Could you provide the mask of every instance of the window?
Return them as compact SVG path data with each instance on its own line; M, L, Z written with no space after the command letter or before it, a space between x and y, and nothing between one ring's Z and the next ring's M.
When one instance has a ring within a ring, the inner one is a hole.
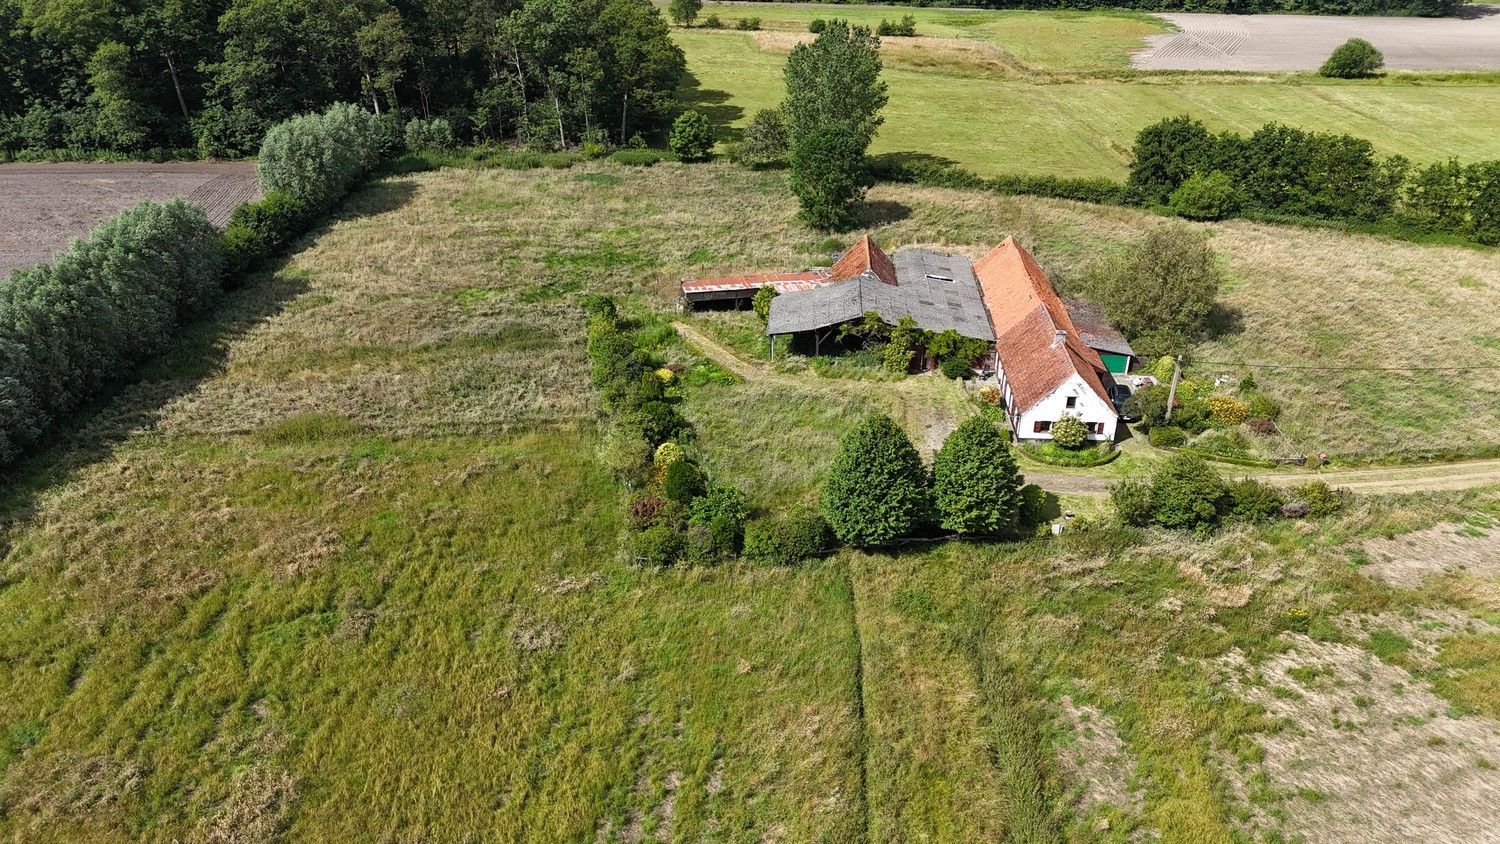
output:
M1066 408L1071 409L1075 408L1077 404L1077 396L1068 396L1066 399Z
M1044 433L1049 431L1052 425L1052 421L1036 421L1033 425L1033 433Z
M1105 432L1105 423L1101 422L1095 422L1093 423L1089 423L1089 428L1091 433L1099 435L1103 435Z

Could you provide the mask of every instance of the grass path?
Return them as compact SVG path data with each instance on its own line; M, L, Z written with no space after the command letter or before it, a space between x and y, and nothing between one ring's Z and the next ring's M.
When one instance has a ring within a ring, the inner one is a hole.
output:
M882 391L895 398L903 412L900 420L907 431L916 434L918 448L928 458L958 422L932 405L923 405L923 391L913 389L920 379L885 382L844 381L807 375L780 373L765 364L750 361L690 325L679 321L673 325L682 337L721 366L747 381L764 382L805 389L811 385L841 395ZM1500 485L1500 459L1412 466L1325 470L1314 472L1290 472L1229 466L1223 467L1226 475L1255 477L1270 484L1289 485L1316 478L1358 493L1376 494L1463 490ZM1105 495L1116 478L1083 473L1063 474L1025 468L1027 478L1052 492L1073 495Z

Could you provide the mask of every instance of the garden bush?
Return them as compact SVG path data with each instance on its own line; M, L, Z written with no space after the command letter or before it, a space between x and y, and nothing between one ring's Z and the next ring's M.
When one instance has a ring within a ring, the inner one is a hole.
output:
M635 413L644 437L653 448L668 440L676 439L687 429L688 424L674 405L661 401L650 401L641 405Z
M1221 171L1216 170L1208 173L1196 173L1184 181L1169 197L1168 206L1176 215L1195 220L1220 220L1237 210L1238 202L1234 185L1230 177Z
M899 36L904 37L913 37L917 35L915 16L905 15L897 23L882 19L878 25L876 34L883 37Z
M685 506L689 505L705 492L705 480L700 469L689 460L680 460L666 465L663 475L663 492L667 499Z
M742 31L759 31L761 28L761 19L758 17L751 17L749 18L741 18L737 20L736 29Z
M763 324L768 321L772 300L779 294L774 287L767 285L758 289L752 299L752 308Z
M951 379L966 379L973 376L973 369L969 361L954 357L950 357L942 360L939 365L939 370L944 377Z
M1188 434L1178 427L1157 424L1149 429L1148 438L1151 445L1158 448L1179 448L1186 444Z
M679 159L686 162L704 161L709 159L715 142L713 127L708 118L699 111L691 110L685 112L674 121L669 138L669 146Z
M1230 500L1229 515L1246 521L1257 522L1269 520L1280 513L1285 501L1280 491L1273 487L1250 478L1230 482L1227 486Z
M428 119L413 119L406 124L404 135L405 146L409 150L415 151L432 149L441 150L453 149L457 144L451 125L448 120L439 117Z
M1349 79L1373 77L1384 65L1383 54L1367 40L1355 37L1348 40L1335 49L1319 70L1319 74L1323 77Z
M827 20L820 18L815 18L810 22L808 31L813 34L818 34L823 32L827 26Z
M339 102L320 113L302 115L277 124L267 131L259 152L257 168L262 186L266 191L283 191L303 202L311 209L325 210L338 201L379 163L383 144L379 121L374 115L354 105Z
M1252 392L1245 396L1246 412L1246 419L1255 420L1274 421L1279 417L1281 410L1279 403L1269 396L1260 392Z
M992 423L980 417L971 417L951 433L935 456L933 468L933 498L942 528L968 534L997 534L1013 530L1018 523L1024 479L1018 470L1010 450L1008 440Z
M878 545L908 534L917 528L928 513L929 502L925 471L920 458L904 431L887 415L875 415L867 418L842 439L839 451L828 471L821 493L822 512L840 540L859 546Z
M745 526L742 553L748 558L778 565L793 565L833 549L835 542L834 533L821 514L811 508L803 508L780 517L756 519Z
M1305 504L1307 508L1307 515L1314 517L1323 517L1335 514L1344 508L1347 495L1345 491L1331 488L1325 481L1313 480L1292 487L1289 496L1291 500Z
M9 462L38 441L49 426L110 383L126 377L136 365L165 349L182 323L203 310L220 293L224 266L220 235L197 206L178 200L162 204L143 202L108 219L51 262L15 271L0 288L0 463Z
M1118 519L1124 524L1141 527L1151 524L1153 517L1151 498L1151 485L1147 482L1132 480L1125 480L1110 486L1110 498Z
M1000 389L993 385L985 385L978 390L977 394L980 401L986 405L998 407L1002 404L1003 395Z
M1153 521L1164 528L1199 529L1209 527L1216 523L1228 505L1228 493L1222 479L1203 459L1191 455L1177 454L1168 459L1152 476L1150 494Z
M703 20L702 27L710 29L720 29L724 28L724 22L715 14L710 14Z
M656 449L653 456L653 462L656 467L663 468L686 458L684 449L676 442L668 441L660 444Z
M631 553L636 562L642 565L652 567L660 567L674 565L685 549L684 534L679 528L666 524L656 524L635 533L631 541Z
M1052 425L1050 433L1052 442L1065 449L1075 450L1083 447L1088 440L1088 429L1079 417L1064 415Z

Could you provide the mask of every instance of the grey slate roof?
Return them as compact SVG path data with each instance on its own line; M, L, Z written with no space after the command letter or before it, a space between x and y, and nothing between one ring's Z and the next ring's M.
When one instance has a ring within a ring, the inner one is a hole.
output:
M1133 350L1126 339L1109 321L1099 306L1081 300L1063 299L1069 317L1085 345L1097 351L1134 356Z
M938 332L951 328L964 336L991 341L995 338L968 258L923 250L898 251L891 259L896 268L897 284L892 286L868 272L849 280L801 292L781 294L772 300L766 334L788 334L823 328L859 318L867 311L876 311L885 322L893 324L910 315L923 330Z

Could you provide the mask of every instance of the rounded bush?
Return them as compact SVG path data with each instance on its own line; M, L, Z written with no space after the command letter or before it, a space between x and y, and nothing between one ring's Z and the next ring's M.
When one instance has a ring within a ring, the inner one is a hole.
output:
M667 441L658 446L653 456L653 463L658 467L666 467L686 459L685 451L677 442Z
M969 362L958 358L949 358L942 361L939 366L940 373L949 379L966 379L973 376L973 369Z
M809 508L795 511L779 518L758 519L745 526L742 552L746 557L777 565L792 565L826 552L835 545L834 533L821 514Z
M995 534L1011 530L1017 524L1024 480L1017 468L1007 440L992 423L981 417L971 417L950 434L934 458L933 473L933 495L942 527L962 533Z
M1247 478L1229 483L1228 490L1231 502L1230 513L1233 517L1254 522L1266 521L1278 515L1286 502L1280 492L1275 488L1251 478Z
M684 549L684 534L675 527L665 524L656 524L641 531L634 536L632 543L632 554L638 563L651 567L668 566L674 564Z
M1352 38L1335 49L1318 71L1321 76L1332 78L1353 79L1373 76L1384 64L1383 55L1375 46L1365 39Z
M1209 173L1196 173L1170 194L1168 205L1172 211L1179 216L1195 220L1219 220L1233 213L1238 207L1237 193L1230 177L1221 171L1213 171Z
M669 139L669 145L672 150L681 160L692 162L709 160L715 141L714 130L708 118L703 113L691 109L679 116L673 124Z
M704 480L701 470L689 461L682 460L666 465L664 473L663 492L668 499L683 505L688 505L705 491Z
M1166 461L1154 474L1151 481L1150 496L1153 520L1164 527L1189 529L1208 527L1216 523L1226 506L1228 493L1221 477L1202 458L1178 453Z
M845 436L823 484L821 500L823 514L840 540L859 546L877 545L908 534L918 526L928 507L926 475L920 458L904 431L888 416L874 414Z
M1246 420L1248 413L1248 408L1247 404L1229 396L1214 395L1208 397L1205 401L1210 420L1217 424L1228 426L1235 426Z
M1088 429L1079 417L1064 415L1052 425L1050 432L1052 441L1059 446L1068 449L1079 449L1087 443Z
M739 149L739 160L753 167L780 163L785 161L789 153L789 142L784 113L779 109L760 109L745 130Z
M1139 527L1150 525L1152 518L1151 484L1141 481L1126 480L1110 486L1110 498L1119 521L1124 524Z

